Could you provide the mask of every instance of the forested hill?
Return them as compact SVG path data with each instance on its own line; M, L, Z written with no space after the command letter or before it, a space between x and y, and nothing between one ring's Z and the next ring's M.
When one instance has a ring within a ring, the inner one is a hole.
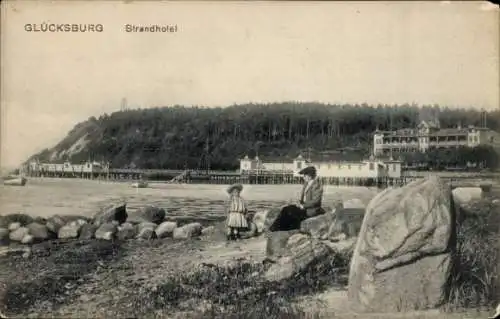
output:
M186 107L170 107L121 111L101 116L97 119L93 117L75 126L62 141L52 148L35 155L40 161L61 162L67 159L75 163L87 160L110 161L112 167L172 168L206 168L208 164L211 169L234 169L238 167L238 159L247 154L251 156L257 153L263 158L294 157L309 147L313 153L347 147L360 148L366 156L370 151L371 135L376 128L384 130L413 127L424 117L438 114L442 127L455 127L459 125L481 125L481 112L472 108L468 110L404 105L400 106L328 105L317 103L278 103L273 104L250 104L218 108ZM487 114L487 126L500 132L500 111L492 111Z

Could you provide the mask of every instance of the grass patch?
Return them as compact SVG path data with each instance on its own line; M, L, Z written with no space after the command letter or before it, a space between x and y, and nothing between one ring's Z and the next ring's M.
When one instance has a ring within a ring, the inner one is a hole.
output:
M260 263L236 262L228 267L213 265L205 265L192 271L181 274L172 275L156 287L139 295L135 301L135 308L138 316L143 316L159 310L169 312L191 312L190 317L209 318L304 318L306 312L294 303L297 297L318 293L329 287L342 285L348 271L349 255L337 255L333 254L326 260L316 260L308 268L289 279L281 282L267 282L262 279L262 275L269 267Z
M457 245L454 257L455 263L450 282L451 291L448 297L447 307L451 309L487 307L493 306L500 299L500 286L498 282L498 272L500 241L499 231L500 227L500 206L493 203L492 198L486 198L461 208L461 222L457 227Z
M55 240L32 246L32 256L27 259L20 256L2 259L2 268L11 272L4 300L8 313L20 313L35 307L41 303L49 304L52 310L71 300L72 296L69 292L84 281L86 276L92 272L102 263L117 257L119 252L119 246L114 242L95 240L82 241L78 240L66 241Z

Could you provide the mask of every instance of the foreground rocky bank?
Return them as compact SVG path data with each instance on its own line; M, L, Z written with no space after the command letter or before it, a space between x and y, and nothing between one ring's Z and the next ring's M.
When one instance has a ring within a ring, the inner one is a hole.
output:
M457 276L454 266L457 262L466 262L483 251L490 259L472 261L487 265L494 262L494 250L488 241L495 242L489 234L498 233L498 223L494 219L494 212L500 212L498 202L494 196L483 196L460 203L461 210L455 211L450 191L436 178L386 191L373 198L367 208L346 203L333 203L327 214L304 221L299 230L267 233L266 229L277 215L279 208L256 213L252 220L253 226L244 241L225 243L223 223L202 227L193 223L176 226L160 208L146 207L137 215L125 217L126 205L116 205L97 214L91 219L62 219L57 230L58 239L54 239L56 218L44 220L14 220L4 217L3 224L8 231L10 244L5 257L0 258L1 305L8 314L23 317L55 316L60 317L140 317L157 315L164 317L210 317L232 316L240 318L285 317L292 318L321 313L321 305L307 306L311 296L326 302L325 317L331 317L331 313L374 312L394 312L435 308L449 303L451 296L462 301L465 295L483 298L478 304L486 305L495 297L487 293L495 286L481 287L475 282L467 284L467 278ZM10 234L23 227L28 229L34 243L11 240ZM46 239L35 238L32 223L46 225L49 235ZM429 264L439 257L450 262L429 272ZM72 238L61 238L58 233L65 227L73 230L60 233L71 234ZM473 228L481 224L490 225L490 232ZM84 237L84 227L93 229L94 236ZM11 223L19 223L21 227L11 227ZM486 271L479 274L484 282ZM495 277L488 277L492 284ZM13 247L25 247L16 251Z

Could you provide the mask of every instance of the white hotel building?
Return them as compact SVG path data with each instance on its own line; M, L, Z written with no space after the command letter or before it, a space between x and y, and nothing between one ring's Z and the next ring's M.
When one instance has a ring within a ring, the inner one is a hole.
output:
M376 130L373 135L373 153L376 155L390 154L393 152L427 152L428 150L456 148L463 147L473 147L486 144L493 145L500 145L500 134L487 128L481 128L470 126L466 128L459 127L453 128L441 129L438 122L423 121L414 129L403 129L392 131L384 131Z
M371 157L369 160L344 162L340 161L318 161L310 162L300 155L291 162L265 162L256 157L252 160L247 156L240 160L240 173L279 174L291 174L298 176L299 171L308 166L314 166L319 176L325 178L367 179L371 178L375 179L380 178L400 178L402 175L401 166L401 162L396 160L390 160L384 161Z

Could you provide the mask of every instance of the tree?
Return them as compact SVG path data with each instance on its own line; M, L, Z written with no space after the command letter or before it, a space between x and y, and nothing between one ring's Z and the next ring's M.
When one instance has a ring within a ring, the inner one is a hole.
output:
M66 137L52 149L38 154L41 161L50 161L53 150L57 153L68 149L83 137L88 141L85 147L73 153L69 159L73 162L87 160L89 156L112 162L114 167L123 167L133 162L139 167L146 167L179 169L190 168L195 169L199 166L200 158L206 154L207 138L209 142L210 168L235 169L239 166L237 159L258 150L259 156L296 156L310 147L312 155L328 150L352 146L360 148L366 155L371 151L372 135L376 128L383 130L413 127L418 123L420 109L414 105L390 106L379 105L375 108L365 105L337 105L313 103L284 102L264 104L246 104L222 108L184 107L180 106L123 111L103 115L75 125ZM472 110L441 109L439 115L442 127L456 126L459 121L463 125L480 125L480 112ZM446 163L461 157L448 154L446 158L441 155L432 154L420 154L412 161ZM500 111L491 111L488 115L488 126L493 129L500 130ZM490 154L487 161L488 165L493 165L495 158ZM423 161L417 157L426 157Z

